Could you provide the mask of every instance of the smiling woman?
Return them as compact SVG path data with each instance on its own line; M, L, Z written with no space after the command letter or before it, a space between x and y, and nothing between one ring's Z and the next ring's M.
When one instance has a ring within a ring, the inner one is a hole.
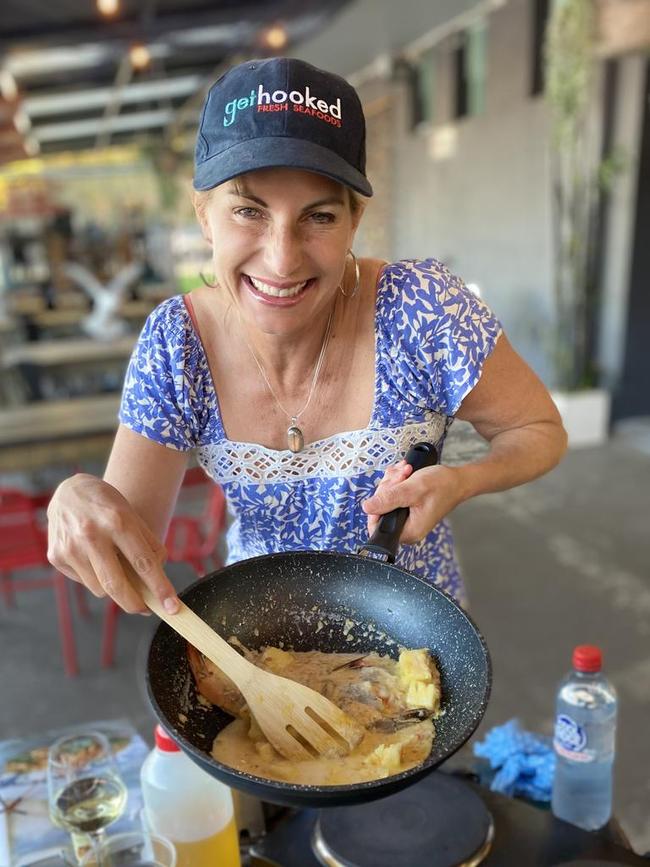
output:
M511 348L494 313L437 259L382 261L353 255L355 234L372 188L365 174L365 121L358 95L344 79L295 59L276 58L242 63L225 73L207 93L197 137L194 180L196 215L212 254L213 282L185 296L167 299L148 318L131 361L124 386L118 432L104 480L81 474L61 484L50 504L50 557L55 566L99 595L108 594L128 611L143 611L143 604L127 580L122 564L125 558L172 613L179 602L163 568L162 542L191 450L208 475L223 487L229 508L228 563L271 552L309 549L356 551L381 515L397 507L409 507L397 564L464 600L464 590L446 517L460 502L476 495L520 484L554 467L565 448L565 436L555 406L540 381ZM469 420L491 446L484 456L462 466L431 465L414 474L402 458L412 445L426 439L441 453L447 432L455 417Z
M308 323L316 342L324 335L326 323L333 308L333 301L346 276L347 252L351 247L360 215L360 208L353 214L342 186L333 180L302 170L278 168L259 170L217 187L204 207L197 212L204 234L213 251L213 268L216 286L225 289L249 329L258 329L267 334L289 334ZM305 363L312 361L313 347L309 347ZM262 357L273 349L259 347Z

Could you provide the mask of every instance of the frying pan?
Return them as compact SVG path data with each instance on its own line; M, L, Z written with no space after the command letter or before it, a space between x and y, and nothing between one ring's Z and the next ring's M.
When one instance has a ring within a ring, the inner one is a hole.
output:
M210 754L215 737L233 718L198 699L187 658L185 641L163 622L157 628L149 649L146 678L149 697L159 721L191 759L211 775L262 800L298 807L320 807L364 802L389 795L413 783L436 768L468 740L485 714L491 686L491 665L486 642L469 615L446 592L392 564L408 509L399 509L384 516L369 543L356 554L321 551L299 551L270 554L241 561L203 577L180 594L183 601L224 638L235 636L250 649L273 646L300 651L379 653L397 658L400 647L430 649L440 671L443 713L435 722L435 739L428 759L417 767L380 780L336 786L309 786L276 781L247 774L216 761ZM438 461L434 447L420 442L405 457L416 469Z

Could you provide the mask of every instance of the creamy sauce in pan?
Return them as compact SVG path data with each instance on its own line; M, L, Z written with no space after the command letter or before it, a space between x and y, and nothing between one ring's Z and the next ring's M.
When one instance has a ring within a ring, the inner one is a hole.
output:
M328 758L322 757L301 761L291 761L278 755L265 739L250 739L248 722L236 719L218 735L213 746L212 754L217 760L246 773L265 778L297 784L319 786L342 785L373 780L392 775L422 763L430 753L434 735L433 723L429 720L417 723L391 735L379 733L366 733L360 743L351 754L343 758ZM376 754L377 748L391 746L400 751L398 762L388 763Z
M398 773L422 763L430 753L434 737L433 719L440 713L439 674L428 651L403 651L399 661L372 653L361 657L357 654L331 654L319 652L287 652L272 647L258 653L246 651L247 657L262 668L309 686L324 695L365 727L366 731L361 741L350 754L342 758L318 757L302 761L290 761L279 755L267 741L232 684L207 659L189 655L200 693L239 717L218 734L211 753L219 761L243 772L270 779L314 786L341 785L378 779Z

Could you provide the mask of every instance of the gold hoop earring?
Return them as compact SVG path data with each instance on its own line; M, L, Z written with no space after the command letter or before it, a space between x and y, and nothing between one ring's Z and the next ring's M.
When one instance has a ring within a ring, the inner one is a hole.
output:
M218 283L209 281L204 274L203 271L199 271L199 276L202 282L206 287L214 289L219 288Z
M360 284L360 270L357 258L351 249L348 249L347 255L351 256L354 264L355 272L355 282L351 292L345 292L343 286L343 280L339 288L342 295L347 298L354 297L358 292Z

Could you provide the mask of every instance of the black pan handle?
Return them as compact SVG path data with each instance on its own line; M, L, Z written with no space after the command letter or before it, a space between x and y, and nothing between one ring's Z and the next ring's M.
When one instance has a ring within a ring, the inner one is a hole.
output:
M408 517L409 511L408 507L400 507L382 516L376 529L368 543L360 548L358 554L368 558L390 563L394 562L397 552L400 535ZM438 453L434 445L427 442L419 442L408 451L405 457L405 461L412 466L414 472L418 470L438 463Z

